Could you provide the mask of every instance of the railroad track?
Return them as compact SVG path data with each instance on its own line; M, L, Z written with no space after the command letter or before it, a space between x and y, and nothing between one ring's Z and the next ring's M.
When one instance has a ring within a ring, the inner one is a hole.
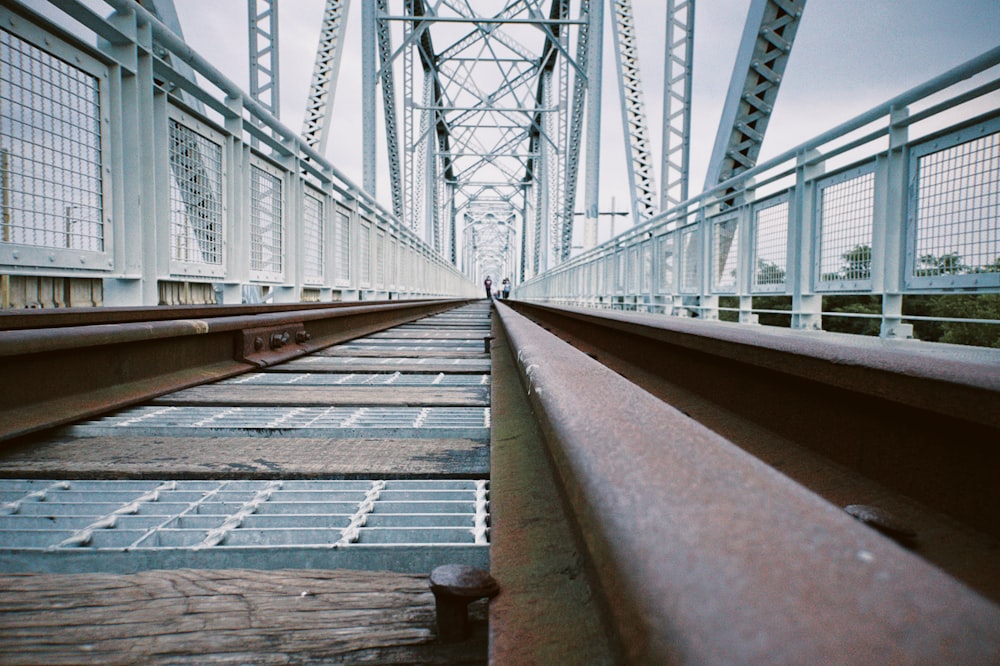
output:
M90 549L85 569L245 566L231 554L254 541L273 561L251 560L253 567L363 567L366 556L378 568L427 573L439 556L490 567L502 590L490 605L490 657L501 663L528 658L591 663L671 659L702 661L808 661L840 658L849 642L861 660L980 660L1000 647L997 454L1000 365L996 352L819 336L635 315L498 303L490 329L486 305L434 301L299 309L176 313L127 311L111 325L70 313L47 329L22 316L0 338L7 376L1 408L8 445L0 477L34 478L25 489L57 496L71 466L82 483L153 481L141 493L189 493L179 506L238 490L241 508L288 493L289 503L329 504L327 514L351 519L339 498L355 512L373 492L393 516L405 514L404 504L427 500L419 514L431 515L431 494L472 507L454 514L459 526L404 523L384 528L378 548L337 548L336 558L314 558L308 544L267 542L267 530L345 536L322 522L293 525L259 515L243 527L231 520L216 551L204 542L213 526L191 523L184 557L164 565L153 555L120 554L121 541L109 545L104 559L91 544L71 544L106 514L46 545L42 557L2 555L7 569L39 567L61 547ZM417 533L453 537L459 530L469 542L442 541L407 551L384 541ZM45 383L62 367L61 384Z

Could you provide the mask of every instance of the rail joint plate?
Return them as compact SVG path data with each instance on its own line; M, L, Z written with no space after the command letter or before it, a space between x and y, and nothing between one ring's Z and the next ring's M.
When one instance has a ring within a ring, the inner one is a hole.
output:
M244 329L241 331L242 337L242 345L237 345L237 360L253 364L259 367L265 367L297 357L306 353L301 344L309 340L311 336L306 330L302 321L274 326Z

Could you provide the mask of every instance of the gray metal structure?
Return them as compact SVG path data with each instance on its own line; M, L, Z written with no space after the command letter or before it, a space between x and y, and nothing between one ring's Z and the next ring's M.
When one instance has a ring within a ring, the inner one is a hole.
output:
M753 0L746 22L705 181L705 190L755 166L770 118L806 0Z
M325 6L312 79L307 100L302 135L308 145L324 155L329 135L330 117L333 106L342 56L350 0L327 0Z
M275 116L279 118L280 102L280 81L278 23L278 0L248 0L248 9L249 23L248 32L250 95Z
M468 3L380 0L363 8L365 186L373 187L376 181L375 95L381 86L381 111L386 123L384 139L394 208L405 224L446 256L455 257L470 276L502 267L507 277L533 275L568 257L572 236L572 216L583 113L587 90L587 33L591 2L582 2L574 18L570 0L507 2L482 12ZM402 73L403 99L397 99L394 78Z
M655 177L653 171L654 160L649 141L649 132L644 103L642 84L640 75L636 33L631 0L612 0L613 29L624 134L628 143L628 153L627 168L630 186L633 223L637 223L650 219L657 211L654 187ZM671 13L668 9L668 21Z
M663 104L663 136L661 154L661 173L660 210L667 210L688 199L690 170L689 166L690 150L691 102L695 13L696 0L667 0Z

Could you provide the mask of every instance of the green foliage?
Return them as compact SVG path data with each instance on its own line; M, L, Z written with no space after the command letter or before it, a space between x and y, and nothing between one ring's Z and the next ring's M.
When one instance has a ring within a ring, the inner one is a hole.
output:
M870 295L832 295L823 297L823 311L829 313L843 313L881 315L882 309L882 300L880 296ZM880 319L876 318L850 317L824 316L823 323L824 330L870 336L878 336L880 332Z
M786 270L774 263L759 258L757 263L756 284L760 285L771 284L783 284L785 280Z
M718 304L720 308L738 308L740 300L738 296L720 296ZM731 310L720 310L719 315L719 320L723 321L736 322L739 320L739 313Z
M870 245L858 245L841 256L844 262L842 269L845 279L858 280L866 280L871 278L872 253L872 249Z
M949 317L959 319L1000 319L1000 294L941 294L936 296L925 296L906 309L907 299L903 299L904 309L925 310L927 314L937 317ZM932 340L960 345L974 345L978 347L993 347L1000 348L1000 326L970 322L944 321L946 322L919 322L922 326L914 326L914 331L919 331L921 340ZM931 323L935 326L923 326Z
M787 296L754 296L752 302L752 306L755 311L760 310L791 310L791 297ZM758 322L763 325L783 327L789 327L791 324L791 315L778 314L767 312L758 312Z
M943 275L950 275L963 274L971 272L970 268L962 263L962 258L958 253L952 252L938 257L929 254L920 256L914 274L919 277L929 277Z

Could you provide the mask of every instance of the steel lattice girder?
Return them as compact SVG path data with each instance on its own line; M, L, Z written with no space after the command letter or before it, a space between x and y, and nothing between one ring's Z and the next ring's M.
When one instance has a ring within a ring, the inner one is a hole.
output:
M477 201L499 201L525 221L529 191L545 191L556 222L542 233L553 239L557 258L568 258L578 140L582 112L569 112L569 78L573 73L586 91L584 66L569 54L573 29L585 47L585 18L569 19L570 0L499 0L472 4L453 0L404 0L390 14L388 0L379 0L372 21L377 27L385 113L403 113L403 135L396 151L402 165L400 192L405 193L404 220L415 227L419 219L428 219L427 234L442 251L460 240L443 230L455 227L455 216L464 214ZM403 56L404 99L386 99L387 79L392 76L394 59ZM392 50L389 26L400 23L401 46ZM543 171L551 177L550 187L530 188L543 177ZM425 182L436 175L448 188ZM540 103L547 84L551 104ZM544 170L538 167L545 159L552 163ZM513 252L516 244L507 242L506 251ZM390 170L394 165L390 146Z
M750 8L707 174L705 185L706 190L753 167L756 163L806 0L755 0Z
M665 211L686 200L689 192L689 172L692 76L695 10L695 0L668 0L664 81L663 128L660 208Z
M350 0L327 0L325 7L313 75L308 95L302 133L307 145L324 154L329 134L330 122L330 115L333 105L342 53Z
M279 64L278 13L277 0L248 0L249 23L250 95L276 117L279 117Z
M653 166L640 74L634 21L631 0L612 0L612 8L619 88L621 97L623 129L628 143L627 171L630 185L634 223L651 218L656 212Z

